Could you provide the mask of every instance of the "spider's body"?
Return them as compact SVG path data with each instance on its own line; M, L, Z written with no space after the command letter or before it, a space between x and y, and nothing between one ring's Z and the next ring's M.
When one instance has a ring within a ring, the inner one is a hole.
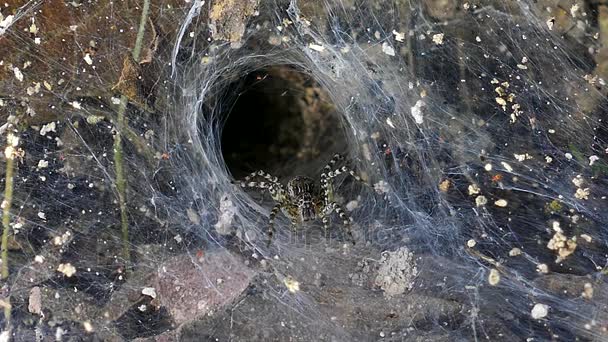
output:
M287 189L288 201L284 201L285 205L289 202L296 207L292 208L282 208L284 213L289 217L297 216L300 222L310 221L317 218L318 203L315 203L315 197L317 197L315 193L314 183L312 179L302 176L297 176L288 182ZM279 202L275 197L275 201Z
M258 171L251 174L238 184L242 187L267 189L276 203L270 212L268 234L270 244L274 231L274 220L279 211L283 212L291 221L294 228L301 223L321 218L326 231L329 226L329 215L335 211L342 220L349 238L354 242L350 226L350 219L339 204L333 199L333 178L343 173L348 173L361 182L361 178L345 166L332 170L335 164L344 158L337 153L326 166L320 177L320 192L316 189L313 179L303 176L296 176L288 182L286 188L279 182L277 178L263 171ZM256 178L264 178L260 182L252 181Z

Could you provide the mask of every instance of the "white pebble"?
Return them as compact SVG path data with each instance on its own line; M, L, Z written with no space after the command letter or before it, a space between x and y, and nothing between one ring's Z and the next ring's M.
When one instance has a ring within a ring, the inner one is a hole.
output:
M535 304L531 312L531 314L532 318L537 319L541 319L547 316L548 312L549 306L545 304L538 303L536 304Z
M147 288L143 288L141 293L144 295L148 296L154 299L155 299L157 295L156 294L155 288L151 287L145 287Z

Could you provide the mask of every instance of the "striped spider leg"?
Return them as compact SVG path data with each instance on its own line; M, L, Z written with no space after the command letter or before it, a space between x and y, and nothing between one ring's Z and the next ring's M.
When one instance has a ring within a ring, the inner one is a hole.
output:
M274 228L274 222L278 213L282 210L291 213L297 211L297 207L292 204L289 197L282 184L279 182L277 177L271 175L265 171L259 170L248 175L242 181L236 182L243 188L252 188L268 190L271 196L276 203L271 210L268 221L267 233L268 237L267 245L270 245L275 231ZM296 222L292 217L292 226L296 227ZM255 181L256 177L258 179L264 179L261 181ZM292 215L285 214L291 219Z
M333 182L334 178L342 174L346 173L352 176L356 180L360 182L365 183L353 170L344 165L336 169L336 164L344 160L343 156L336 153L324 168L320 176L321 182L322 208L320 211L324 230L327 232L330 221L330 214L335 211L341 220L347 234L352 243L355 244L354 238L352 234L351 219L346 213L343 207L334 200L334 189Z

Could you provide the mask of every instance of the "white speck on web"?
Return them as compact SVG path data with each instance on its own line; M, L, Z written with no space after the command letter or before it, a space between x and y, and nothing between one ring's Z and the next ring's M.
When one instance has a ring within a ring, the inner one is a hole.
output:
M555 19L556 18L552 17L550 18L546 21L547 27L548 25L549 30L552 30L555 23Z
M514 154L515 159L521 162L522 162L529 159L533 159L534 158L527 153L522 153L524 154Z
M156 288L150 287L146 287L144 288L143 288L141 293L144 295L148 296L154 299L158 296L157 295L155 289Z
M85 54L84 58L83 58L88 65L92 65L93 63L93 61L90 55L90 54L86 53L88 54Z
M600 159L598 156L594 155L589 157L589 166L591 166L597 161Z
M500 200L495 201L495 205L499 207L505 207L509 204L508 203L507 201L503 199L498 199Z
M390 56L395 56L395 51L393 47L391 46L386 42L385 42L383 43L382 44L382 52Z
M309 46L309 48L315 51L319 52L323 52L325 49L325 47L321 45L312 43L310 43Z
M384 193L388 193L390 191L389 184L386 182L382 180L374 184L374 188L376 192L380 194Z
M29 28L29 32L35 35L36 34L40 31L39 30L37 26L33 21Z
M67 264L59 264L57 270L58 271L69 277L73 276L76 272L76 268L70 263L65 263Z
M497 269L493 269L495 268L491 269L489 274L488 277L488 283L493 286L496 286L500 281L500 274Z
M287 288L290 291L288 292L294 293L298 292L300 289L300 283L294 279L290 276L289 276L284 279L284 283Z
M232 201L225 194L220 201L220 215L217 222L214 226L217 232L223 235L231 234L232 229L232 225L237 209L234 205Z
M582 186L584 182L584 178L579 173L574 179L573 177L572 182L576 187L580 187Z
M403 42L405 38L405 33L399 32L398 32L395 30L392 31L392 32L395 37L395 40L399 42Z
M17 80L21 82L23 81L24 77L22 73L18 67L15 67L13 70L14 75Z
M538 304L535 304L531 312L531 314L532 318L536 319L540 319L545 317L549 314L548 313L549 306L545 304L536 303Z
M52 132L56 132L56 124L55 122L51 122L51 123L46 124L42 127L40 131L40 135L45 136L47 133Z
M8 15L5 19L0 13L0 36L4 34L8 28L12 25L14 18L14 16L12 15Z
M411 108L411 114L417 124L422 124L424 120L423 115L422 108L425 104L423 100L418 100L415 105Z
M508 172L512 172L513 170L514 169L510 166L511 165L505 162L501 162L501 164L505 169Z
M575 196L578 200L579 199L587 200L590 194L590 189L588 188L583 188L585 189L580 188L576 190Z
M549 269L548 265L543 263L544 264L538 264L536 268L536 271L539 273L545 274L549 273Z
M520 248L514 247L516 248L512 248L509 252L509 256L514 257L514 256L518 256L522 254L522 250Z
M475 195L480 193L480 189L476 184L472 184L468 186L468 194L471 195Z
M439 45L442 45L444 41L444 34L442 33L437 33L439 34L435 34L432 36L432 40L435 44Z
M578 4L574 4L570 9L570 13L573 18L575 18L580 7Z
M478 196L477 196L475 200L476 204L477 207L484 206L488 201L486 197L482 195Z

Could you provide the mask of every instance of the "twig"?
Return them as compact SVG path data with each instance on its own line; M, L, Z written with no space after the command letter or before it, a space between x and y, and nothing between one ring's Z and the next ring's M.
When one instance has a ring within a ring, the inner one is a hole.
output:
M127 269L130 262L130 250L129 233L127 209L126 189L127 183L124 171L124 164L122 140L122 134L125 129L125 116L128 100L125 95L121 95L116 124L117 131L114 137L114 158L116 177L116 186L118 193L121 218L121 228L123 244L123 256ZM149 0L144 0L144 4L141 16L138 32L132 54L134 60L138 61L140 56L145 29L150 5Z
M4 280L8 278L9 274L9 270L8 265L9 261L8 254L8 240L10 229L12 200L13 196L14 158L19 155L16 149L18 144L18 137L10 131L7 137L7 146L5 150L6 165L5 180L5 189L4 198L2 202L3 216L2 221L3 227L3 231L1 243L1 278ZM6 323L6 328L8 331L11 315L10 295L3 304L4 310L4 316ZM7 127L12 128L13 125L10 121Z

